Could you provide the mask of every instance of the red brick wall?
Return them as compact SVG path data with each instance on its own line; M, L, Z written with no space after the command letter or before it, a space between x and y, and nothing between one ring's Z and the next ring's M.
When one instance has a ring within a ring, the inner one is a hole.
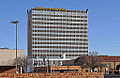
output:
M71 72L72 73L68 72L70 73L25 73L21 74L9 73L0 73L0 77L12 77L10 78L16 77L14 78L18 77L22 78L20 77L24 78L28 78L30 77L34 78L32 77L43 78L104 78L104 75L103 74L99 72L95 73L83 73L73 72L75 73Z

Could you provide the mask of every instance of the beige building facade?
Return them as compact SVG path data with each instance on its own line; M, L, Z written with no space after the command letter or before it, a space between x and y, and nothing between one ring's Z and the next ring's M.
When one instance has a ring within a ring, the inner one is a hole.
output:
M0 48L0 66L10 66L12 61L16 58L16 49L12 49L4 48ZM17 50L17 57L24 57L24 50Z

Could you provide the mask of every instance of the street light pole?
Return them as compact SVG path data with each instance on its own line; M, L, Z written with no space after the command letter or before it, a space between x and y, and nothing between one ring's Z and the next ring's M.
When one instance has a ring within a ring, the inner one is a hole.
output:
M16 24L16 73L18 73L17 70L17 24L20 22L18 21L11 21L11 23Z

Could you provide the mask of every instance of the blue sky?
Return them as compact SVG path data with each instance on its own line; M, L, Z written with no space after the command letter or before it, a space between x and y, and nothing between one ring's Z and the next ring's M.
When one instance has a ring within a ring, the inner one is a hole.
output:
M15 47L15 25L10 23L10 21L15 20L19 20L20 22L18 25L18 48L20 49L24 49L25 51L25 55L27 55L27 9L33 8L36 6L44 7L57 8L62 8L78 10L85 10L87 7L89 10L88 18L89 38L89 51L97 51L101 54L120 56L119 51L120 53L120 4L120 0L0 0L0 48L5 47L9 47L7 48L14 49Z

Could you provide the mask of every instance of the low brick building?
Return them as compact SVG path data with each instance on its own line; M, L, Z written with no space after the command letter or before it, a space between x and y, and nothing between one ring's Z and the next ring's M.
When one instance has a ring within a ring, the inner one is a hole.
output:
M120 56L98 56L103 58L103 64L105 64L107 69L112 73L114 73L119 72L120 64ZM105 69L102 70L105 72Z
M104 72L104 73L108 72L108 74L113 73L119 72L120 66L120 56L97 56L95 57L102 58L103 59L102 64L103 64L106 66L102 68L97 68L96 70L99 72ZM76 62L80 62L80 58L82 57L80 57L74 60L72 60L64 61L63 64L67 66L72 65L76 65L75 61ZM89 71L91 70L88 68L81 68L85 70L84 71L90 72ZM86 58L89 56L84 57Z

